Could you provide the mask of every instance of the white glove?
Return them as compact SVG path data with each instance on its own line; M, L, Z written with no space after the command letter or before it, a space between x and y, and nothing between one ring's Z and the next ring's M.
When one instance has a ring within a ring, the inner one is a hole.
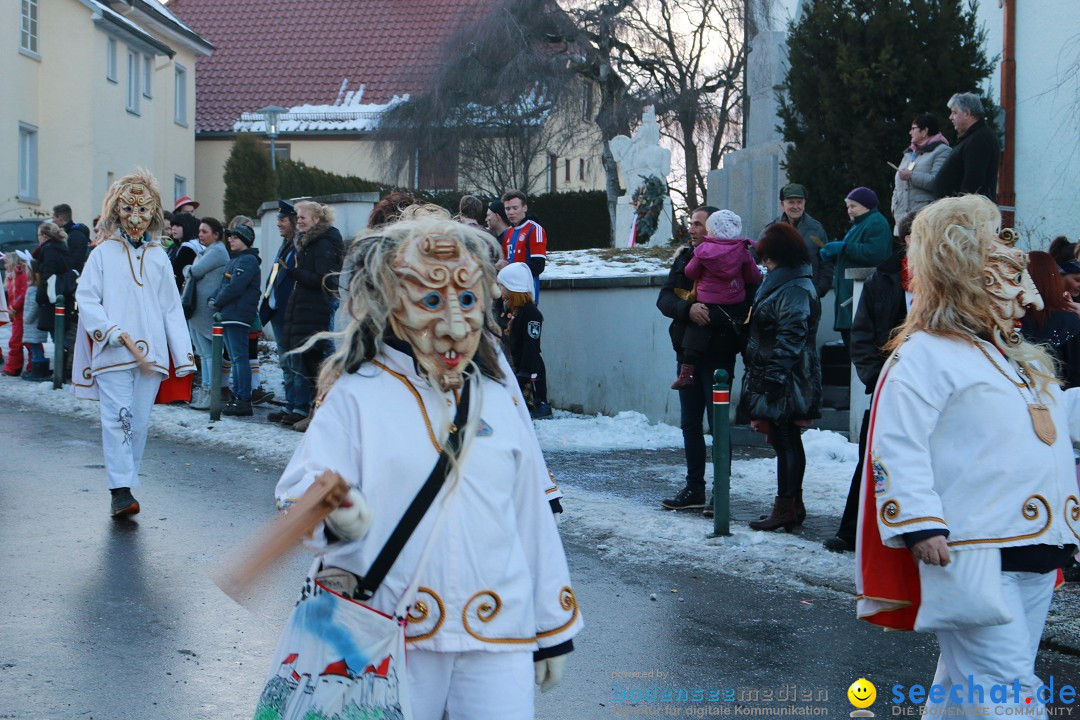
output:
M541 692L547 692L556 686L561 681L568 655L564 654L557 656L548 658L534 662L535 677L535 681L540 687Z
M343 540L353 540L361 538L367 533L373 521L374 513L359 490L351 487L346 499L341 506L331 512L324 522L327 528L338 537Z
M109 337L107 345L114 347L119 347L123 346L123 342L122 338L123 332L118 330Z

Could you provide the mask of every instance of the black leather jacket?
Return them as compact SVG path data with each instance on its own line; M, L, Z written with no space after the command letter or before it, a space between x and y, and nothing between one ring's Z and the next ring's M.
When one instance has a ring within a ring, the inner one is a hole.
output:
M795 267L779 267L769 272L756 296L744 358L746 367L738 410L738 420L744 423L754 419L777 421L820 418L821 401L821 367L815 341L821 314L820 302L812 280L812 268L810 263Z

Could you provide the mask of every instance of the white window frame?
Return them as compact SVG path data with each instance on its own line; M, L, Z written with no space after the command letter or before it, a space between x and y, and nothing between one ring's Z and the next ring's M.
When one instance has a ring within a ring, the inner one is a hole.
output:
M106 51L106 79L114 84L118 83L118 72L117 59L118 55L117 46L117 40L112 37L108 37Z
M188 127L187 89L187 69L183 66L177 63L174 67L174 122L184 127Z
M133 115L140 115L140 99L141 95L140 88L140 80L142 73L142 55L129 47L127 53L127 95L126 110Z
M174 201L187 195L187 181L185 177L177 175L174 175Z
M39 175L38 152L38 127L20 121L19 126L18 157L18 201L35 204L39 203L38 188Z
M152 86L153 66L154 58L150 55L144 55L142 65L142 96L148 99L152 98Z
M40 34L39 29L39 5L38 0L21 0L20 11L20 52L36 59L40 58L39 49Z

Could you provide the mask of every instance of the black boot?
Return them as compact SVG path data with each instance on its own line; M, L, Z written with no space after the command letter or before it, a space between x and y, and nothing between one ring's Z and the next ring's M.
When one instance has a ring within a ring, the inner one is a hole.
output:
M132 494L129 488L124 487L109 490L112 496L111 503L111 513L114 517L124 515L130 515L137 514L140 510L139 504Z
M770 531L782 527L789 532L798 524L795 508L795 499L776 496L771 513L763 519L749 522L749 527L754 530L761 530Z
M231 403L225 406L221 411L223 415L238 417L249 417L253 415L252 403L249 400L235 399Z
M662 500L661 504L664 508L672 510L695 509L701 509L705 507L705 494L703 488L697 489L686 486L672 499L668 499Z

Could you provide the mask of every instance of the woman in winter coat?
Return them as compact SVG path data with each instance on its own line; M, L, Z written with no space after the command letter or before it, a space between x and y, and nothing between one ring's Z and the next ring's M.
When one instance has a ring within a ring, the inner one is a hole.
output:
M844 342L848 346L853 313L851 302L853 295L854 281L845 277L848 268L874 268L888 258L893 252L893 237L886 218L879 210L879 201L875 191L865 187L857 187L849 193L845 200L848 214L852 221L852 226L843 240L827 243L819 252L820 261L827 262L836 259L834 272L835 308L834 329L840 332Z
M892 214L895 221L894 236L899 238L899 224L901 219L936 200L934 185L935 178L952 152L947 139L939 131L938 119L932 114L924 113L915 117L909 132L911 144L905 151L894 179L894 189L891 205Z
M168 251L169 258L172 265L178 288L182 292L185 274L184 269L192 264L199 255L203 248L200 235L200 220L189 213L178 213L172 217L171 234L173 242Z
M257 314L261 281L259 266L260 262L258 251L253 246L255 239L254 229L246 225L239 225L228 232L228 243L231 259L227 265L220 285L207 301L211 309L221 313L225 344L232 362L231 383L233 402L222 411L225 415L242 416L253 416L250 399L251 395L251 369L249 363L249 351L248 334Z
M214 312L207 304L208 299L221 283L229 255L223 240L224 229L217 219L206 216L199 225L198 236L202 252L196 260L184 270L184 275L189 276L195 284L195 311L187 321L195 352L201 359L201 387L189 407L199 410L208 409L210 397L213 316ZM223 388L228 380L223 373L221 380Z
M750 422L757 430L766 434L777 455L777 491L772 512L749 525L756 530L790 529L803 522L805 514L802 504L802 484L806 461L800 433L810 420L820 417L821 395L821 368L815 342L821 311L808 250L799 232L787 223L774 223L766 228L757 244L757 253L768 272L756 295L744 357L746 367L737 415L740 423Z
M48 282L50 278L63 276L70 268L70 260L66 232L53 222L44 222L39 226L38 233L39 245L32 253L36 266L36 271L39 279L35 291L35 300L39 307L38 328L50 334L55 328L55 306L48 298Z
M340 231L332 225L334 216L331 208L313 201L302 201L294 204L297 215L296 264L294 268L282 267L278 270L296 282L285 310L283 344L288 351L294 351L304 346L313 335L330 330L337 299L337 273L341 270L344 251L344 244ZM291 426L308 415L310 411L319 367L332 348L328 340L322 340L301 352L286 355L286 361L304 380L299 386L297 396L292 401L296 406L287 409L288 414L282 422Z

